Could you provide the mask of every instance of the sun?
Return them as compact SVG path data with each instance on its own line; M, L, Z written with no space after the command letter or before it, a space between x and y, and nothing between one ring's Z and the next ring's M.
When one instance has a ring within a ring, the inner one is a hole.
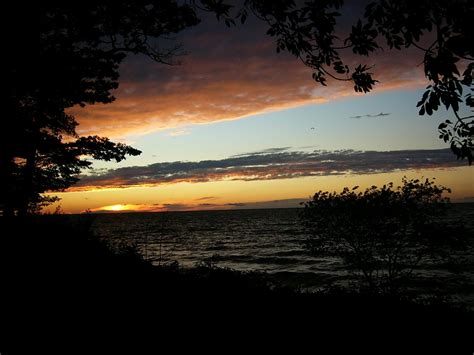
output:
M136 205L128 204L116 204L114 205L110 205L104 206L97 208L91 210L91 212L117 212L132 211L136 211Z
M105 208L104 209L112 211L122 211L127 209L127 206L121 204L118 204L114 205L108 206Z

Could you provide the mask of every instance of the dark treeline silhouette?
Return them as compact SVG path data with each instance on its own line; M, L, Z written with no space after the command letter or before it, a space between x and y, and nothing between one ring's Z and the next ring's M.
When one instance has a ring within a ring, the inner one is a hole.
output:
M116 2L110 1L47 3L26 8L17 5L8 10L12 25L7 38L6 89L6 113L0 141L0 203L4 216L26 215L57 199L41 195L46 191L64 190L74 183L79 172L91 164L82 157L90 156L96 159L121 161L127 155L138 155L139 151L123 144L116 144L101 136L78 137L76 131L77 121L64 110L76 105L107 104L114 100L112 92L119 84L119 66L128 54L143 54L160 63L171 64L181 48L173 41L168 41L171 35L198 24L200 11L212 12L228 26L244 23L249 15L254 15L269 26L267 34L275 38L277 51L288 51L314 70L313 79L324 86L328 78L352 82L357 92L370 92L377 82L370 68L363 64L352 66L343 61L347 54L367 56L383 48L399 50L412 47L419 48L423 57L413 65L423 62L426 76L430 83L419 104L421 113L430 115L442 105L453 110L456 119L452 122L448 120L439 126L440 138L449 143L457 157L472 160L474 123L473 115L462 117L461 103L468 108L474 107L472 78L474 51L470 20L474 15L473 3L467 0L445 1L375 1L368 4L362 19L353 26L346 38L339 38L337 28L340 12L344 10L342 0L321 1L313 0L297 6L294 1L245 0L232 6L224 1L188 1L163 0Z

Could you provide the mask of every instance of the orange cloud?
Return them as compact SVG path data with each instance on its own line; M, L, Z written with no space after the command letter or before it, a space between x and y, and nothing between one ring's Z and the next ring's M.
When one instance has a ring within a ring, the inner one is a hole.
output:
M99 134L117 138L133 134L143 134L159 130L193 124L202 124L237 119L260 113L274 111L309 104L316 104L356 95L350 83L331 80L328 87L323 87L312 80L310 69L288 54L276 54L272 40L264 37L240 44L225 45L225 36L202 36L197 39L183 65L170 67L159 65L141 57L128 60L123 66L124 74L116 94L117 100L111 104L88 106L84 108L74 108L69 111L75 115L80 123L78 130L80 134ZM373 71L381 84L375 89L379 91L406 88L419 88L426 84L421 68L416 66L421 52L408 50L403 52L383 52L369 58L355 58L349 53L348 62L354 64L360 61L373 67Z

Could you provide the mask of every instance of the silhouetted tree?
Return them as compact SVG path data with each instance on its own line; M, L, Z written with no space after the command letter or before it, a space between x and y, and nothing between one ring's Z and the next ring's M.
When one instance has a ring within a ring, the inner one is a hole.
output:
M462 233L454 229L441 219L449 200L441 195L450 189L435 185L433 180L409 180L404 177L402 186L396 188L390 183L380 188L373 186L362 192L357 192L357 186L352 189L346 188L340 193L318 192L307 202L301 216L304 223L312 233L305 245L313 254L342 258L349 270L359 272L370 287L391 292L397 290L401 283L412 275L414 269L422 262L426 263L449 257L452 247L463 247Z
M107 1L83 2L44 3L36 7L13 8L9 13L13 26L9 40L9 53L6 68L7 87L6 111L12 118L5 121L0 140L0 200L4 215L26 214L29 208L53 201L40 195L45 191L65 189L77 180L76 176L82 168L90 166L90 162L83 160L84 156L90 156L96 159L121 161L127 155L138 155L139 151L123 144L116 144L103 137L78 137L75 130L77 123L74 117L66 113L66 109L76 105L84 106L88 104L109 103L114 100L112 90L118 87L118 66L128 54L145 54L157 62L169 63L178 52L179 47L173 42L162 48L158 39L198 23L194 10L187 6L171 0L149 1L136 0L124 3Z

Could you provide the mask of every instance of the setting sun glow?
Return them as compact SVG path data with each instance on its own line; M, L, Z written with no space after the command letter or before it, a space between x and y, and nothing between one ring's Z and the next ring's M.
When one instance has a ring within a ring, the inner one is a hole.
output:
M128 209L126 205L121 204L117 204L115 205L107 206L103 207L103 210L112 211L123 211Z

